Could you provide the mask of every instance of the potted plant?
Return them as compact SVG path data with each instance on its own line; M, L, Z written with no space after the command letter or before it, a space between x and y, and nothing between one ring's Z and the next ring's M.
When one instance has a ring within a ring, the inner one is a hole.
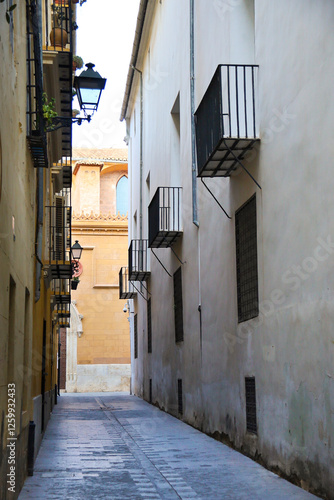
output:
M75 118L80 112L80 111L76 109L72 109L72 117Z
M82 68L84 63L82 58L80 56L74 55L73 58L73 71L77 70L75 69L80 69Z
M66 23L66 12L64 7L63 9L63 4L56 5L52 3L53 19L53 27L50 34L50 40L52 45L56 47L60 47L64 48L68 42L68 35L67 31L63 27L64 20Z
M72 290L76 290L79 283L80 282L79 277L73 277L71 281L71 288Z

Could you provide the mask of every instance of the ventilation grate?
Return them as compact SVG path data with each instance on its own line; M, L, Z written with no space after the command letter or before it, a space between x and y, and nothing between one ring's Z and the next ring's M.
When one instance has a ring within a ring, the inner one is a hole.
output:
M182 383L182 379L178 379L178 413L181 415L183 415L183 396Z
M136 359L138 356L138 337L137 320L137 315L138 314L134 315L134 358Z
M152 353L152 330L151 311L151 298L149 298L147 302L147 324L148 344L148 353Z
M256 407L256 398L255 377L246 377L245 380L246 407L246 423L247 431L254 434L257 434L257 430Z
M174 310L175 332L175 342L180 342L184 340L183 321L183 312L182 289L182 280L181 267L179 267L173 276L174 288Z
M152 404L152 379L150 379L149 382L149 403Z
M237 284L238 314L238 321L242 322L255 317L259 315L258 296L258 277L257 254L257 237L256 214L256 199L254 195L236 214L235 224L236 232L236 252Z

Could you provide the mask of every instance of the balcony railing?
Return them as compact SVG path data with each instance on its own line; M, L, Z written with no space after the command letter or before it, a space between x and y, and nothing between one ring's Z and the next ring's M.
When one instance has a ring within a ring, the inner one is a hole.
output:
M71 206L64 206L64 198L57 196L55 205L46 207L46 219L49 229L48 233L49 241L49 274L52 279L70 279L72 275L71 258Z
M150 275L150 271L148 271L148 241L136 239L137 240L132 240L128 251L129 273L129 279L135 281L146 281Z
M120 269L119 276L119 298L122 299L127 299L135 297L136 293L134 288L133 285L129 279L128 271L128 267L123 267Z
M51 295L52 303L59 308L59 305L66 304L70 304L71 300L70 283L69 279L53 279L51 286L51 290L52 288Z
M195 114L197 151L198 173L199 177L229 176L239 165L237 160L242 161L247 153L259 139L256 109L257 79L258 65L219 65L201 102Z
M154 248L167 248L173 245L173 244L182 233L182 225L181 202L182 188L178 187L159 187L156 192L148 208L149 216L149 247Z

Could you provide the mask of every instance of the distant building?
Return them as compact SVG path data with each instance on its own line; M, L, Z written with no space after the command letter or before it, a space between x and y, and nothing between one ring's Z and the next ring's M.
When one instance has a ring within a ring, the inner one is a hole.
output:
M129 143L129 162L131 202L129 212L129 263L122 271L122 296L131 297L132 392L194 426L229 443L277 471L328 498L333 498L334 484L334 336L334 205L333 146L334 112L333 82L334 8L333 1L194 0L142 1L140 6L121 115L126 120Z
M63 354L66 346L66 362L62 358L61 379L61 388L69 392L106 391L115 391L130 390L130 340L128 315L123 312L125 301L119 301L119 267L127 262L128 232L128 188L127 149L122 149L73 149L72 229L73 241L78 240L83 249L78 276L80 281L76 290L72 290L71 325L67 330L66 339L63 331L61 340Z

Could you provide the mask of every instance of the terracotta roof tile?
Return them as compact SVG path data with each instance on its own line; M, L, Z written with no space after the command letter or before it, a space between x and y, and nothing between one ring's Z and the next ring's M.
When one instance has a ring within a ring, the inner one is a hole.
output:
M96 160L102 160L127 161L128 157L128 152L127 148L118 149L112 148L95 149L89 148L73 148L72 153L72 157L74 161L83 159Z

